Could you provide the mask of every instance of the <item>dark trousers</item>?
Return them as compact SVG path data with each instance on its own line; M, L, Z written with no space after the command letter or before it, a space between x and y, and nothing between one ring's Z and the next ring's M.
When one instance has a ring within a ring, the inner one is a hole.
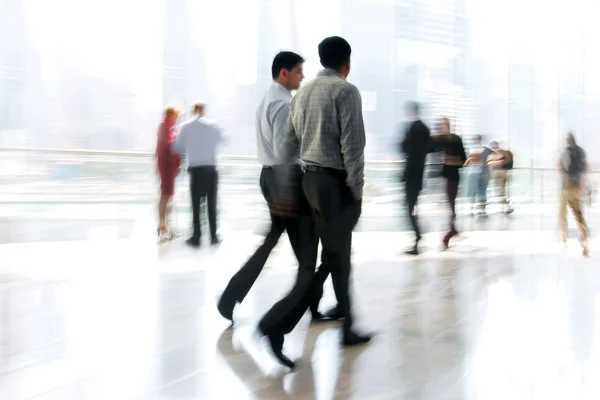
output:
M276 245L283 232L286 231L291 245L299 264L296 282L291 291L270 310L261 320L259 327L264 334L289 333L295 327L307 309L311 298L312 280L315 271L318 248L318 238L313 217L309 215L297 217L284 217L270 213L271 221L270 230L262 244L238 272L231 279L221 297L221 301L229 302L231 300L242 302L260 274L271 252ZM261 189L267 203L271 203L271 191L274 177L272 169L263 169L260 178Z
M218 174L215 166L198 166L188 168L190 179L190 189L192 205L193 219L193 238L200 240L201 236L200 213L200 205L202 197L206 197L209 224L211 237L215 238L217 234L217 202Z
M416 241L419 241L421 238L421 233L418 222L418 217L414 213L414 212L422 186L422 185L418 183L413 183L408 181L406 182L405 191L406 201L408 209L408 213L411 224L416 237Z
M458 233L456 229L455 223L456 217L455 204L458 191L459 181L457 180L447 180L446 185L446 192L449 203L451 209L450 226L448 233L445 237L444 241L448 241L454 234Z
M314 290L314 283L313 279L315 272L319 238L315 229L314 218L307 216L297 218L284 218L283 222L295 255L299 264L295 283L291 290L266 313L259 323L260 330L265 334L288 334L294 329L310 305Z
M310 270L310 278L312 279L316 265L318 241L312 217L288 218L278 216L271 214L271 227L265 239L255 252L235 275L230 280L222 296L233 296L238 302L242 302L250 290L263 269L270 254L285 230L287 232L290 243L299 262L299 270L298 274L300 277L301 271Z
M344 332L348 333L351 329L353 322L351 310L351 305L349 281L351 268L351 251L352 231L361 214L361 202L355 201L345 182L346 178L346 172L320 168L308 168L303 180L303 186L307 199L314 211L318 233L322 246L321 265L313 281L313 291L310 295L311 303L314 299L316 289L322 290L322 285L328 274L331 273L333 285L340 308L344 316Z

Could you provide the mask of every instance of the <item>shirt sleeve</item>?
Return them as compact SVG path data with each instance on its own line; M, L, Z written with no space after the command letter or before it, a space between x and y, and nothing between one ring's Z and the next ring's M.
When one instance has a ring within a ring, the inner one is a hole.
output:
M448 145L445 140L445 138L440 135L435 135L430 137L429 142L428 151L429 153L433 152L437 152L444 151L447 149Z
M458 144L459 156L460 156L462 161L465 162L467 158L463 142L461 138L459 136Z
M365 131L362 113L362 103L360 93L355 86L350 86L341 93L338 102L338 110L340 118L341 138L341 151L344 167L347 174L346 183L356 200L362 200L364 181L364 150L366 142Z
M185 126L182 126L179 132L179 133L172 144L171 147L172 152L179 154L184 154L185 152L185 145L186 147L185 140L187 132L187 131Z
M416 147L417 136L417 132L414 128L414 124L415 123L411 124L408 130L402 143L402 152L406 154L412 153Z
M284 128L281 133L282 133L281 143L279 145L280 150L282 154L280 159L282 163L286 164L292 162L294 157L299 153L300 143L298 138L296 132L293 122L293 115L294 99L288 106L287 109L288 116L285 122Z
M290 103L281 101L272 107L271 118L273 129L273 135L272 142L274 155L280 164L285 164L287 160L286 159L285 142L286 144L285 136L286 130L288 127L288 121L290 117Z
M215 123L214 126L215 131L216 131L219 142L219 144L226 144L228 141L229 137L226 132L225 132L221 126Z
M165 147L169 154L171 166L175 170L179 169L181 156L177 153L174 153L171 149L178 135L177 129L174 127L168 130L167 142Z

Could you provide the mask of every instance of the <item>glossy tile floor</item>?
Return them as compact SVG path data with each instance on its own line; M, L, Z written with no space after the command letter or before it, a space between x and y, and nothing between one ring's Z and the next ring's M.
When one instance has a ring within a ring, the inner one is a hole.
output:
M592 258L584 259L574 236L567 251L560 248L554 230L494 230L465 232L446 253L438 250L439 231L426 235L424 254L414 259L401 254L404 247L410 244L410 234L398 232L357 232L354 241L354 304L358 328L377 331L377 336L367 347L344 349L339 346L339 327L334 323L311 325L307 315L286 341L286 354L298 359L298 367L291 373L275 363L254 334L257 320L288 288L294 276L294 261L287 240L283 239L248 297L235 313L236 328L231 330L215 309L216 296L262 238L251 233L224 232L226 239L220 248L187 249L181 240L157 247L151 235L152 223L134 228L147 233L125 237L100 232L84 240L0 245L0 400L170 399L411 399L435 400L600 399L600 320L596 306L600 306L600 266L594 253L600 242L592 242ZM334 299L329 281L322 308L333 305Z

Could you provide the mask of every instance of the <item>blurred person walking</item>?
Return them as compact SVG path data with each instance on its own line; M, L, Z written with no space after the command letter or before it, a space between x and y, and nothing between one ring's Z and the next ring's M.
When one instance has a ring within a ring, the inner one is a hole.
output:
M347 346L365 343L371 340L371 336L354 332L350 295L351 250L352 232L361 215L364 180L364 151L366 140L362 112L362 104L359 89L346 80L351 68L351 47L345 39L335 36L324 39L318 46L320 61L324 69L318 73L317 77L298 91L290 106L290 117L285 137L286 159L293 159L298 152L307 169L301 186L316 218L317 229L322 246L321 266L315 276L313 286L321 290L327 276L331 273L335 293L344 321L342 335L342 343ZM315 298L315 293L309 293L307 300Z
M429 128L421 121L420 114L420 105L415 102L409 102L406 108L410 122L404 139L401 145L401 151L406 157L404 173L402 181L405 183L405 194L409 217L415 236L415 245L405 253L412 255L419 255L418 245L422 237L417 215L416 210L419 195L423 187L423 180L426 158L431 149L431 138Z
M450 239L454 236L458 234L455 223L456 217L455 205L460 179L460 170L466 161L466 155L462 140L459 136L451 132L450 120L443 116L439 121L436 128L438 134L433 137L433 146L435 151L443 151L444 155L442 171L442 175L446 180L446 192L451 211L450 228L443 240L442 244L444 249L448 249Z
M472 201L472 212L482 216L486 216L487 196L487 191L490 179L490 167L488 163L488 159L494 152L491 148L482 144L482 135L477 134L474 138L474 148L469 152L469 156L464 166L471 166L468 181L468 187Z
M582 208L581 195L583 187L589 167L585 151L581 147L577 145L575 137L573 133L569 132L566 139L567 145L560 158L558 166L558 170L561 177L561 190L559 212L561 239L564 246L567 247L567 206L571 208L581 233L580 241L582 248L583 255L587 257L589 254L589 238L588 229L583 215Z
M190 189L193 217L193 235L185 242L190 246L199 248L201 236L200 215L200 205L202 197L206 199L211 239L211 245L220 244L221 238L217 231L217 204L218 174L216 166L217 151L220 145L224 143L225 137L221 129L215 121L205 118L205 103L197 102L193 108L194 116L180 126L180 131L172 147L173 152L180 154L185 154L188 165L188 171L190 178Z
M489 146L494 153L492 154L488 163L492 169L491 176L491 182L495 192L495 196L500 199L502 206L502 213L509 214L515 210L510 206L509 195L509 172L513 169L514 159L512 152L501 148L498 140L491 140Z
M163 119L159 126L157 137L157 144L155 153L157 165L157 169L160 179L160 197L158 205L159 223L158 222L157 234L160 242L173 239L175 235L168 225L168 204L174 194L175 180L180 168L180 155L172 152L171 147L177 136L176 122L180 112L174 107L170 106L165 108Z
M271 252L285 230L298 262L298 271L295 285L287 295L270 309L259 323L259 330L262 335L267 337L273 353L281 363L291 368L296 364L283 354L284 335L292 331L304 314L308 306L308 296L316 266L319 241L311 209L302 190L303 164L297 152L293 157L286 159L283 155L284 132L288 122L292 97L291 92L298 89L304 77L303 72L304 59L296 53L285 51L279 53L274 57L271 70L273 82L256 111L256 133L258 161L263 165L259 182L264 197L269 207L271 223L270 229L263 243L240 270L232 277L220 298L217 307L223 317L232 321L235 305L243 301L261 272Z

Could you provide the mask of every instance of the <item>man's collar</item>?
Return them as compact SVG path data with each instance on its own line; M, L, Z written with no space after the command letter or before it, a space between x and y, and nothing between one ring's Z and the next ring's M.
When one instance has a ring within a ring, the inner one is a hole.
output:
M277 81L273 81L273 85L279 89L279 90L283 91L291 96L291 92L280 83Z
M334 70L329 68L326 68L318 72L320 73L316 76L336 76L342 79L345 79L340 73Z

